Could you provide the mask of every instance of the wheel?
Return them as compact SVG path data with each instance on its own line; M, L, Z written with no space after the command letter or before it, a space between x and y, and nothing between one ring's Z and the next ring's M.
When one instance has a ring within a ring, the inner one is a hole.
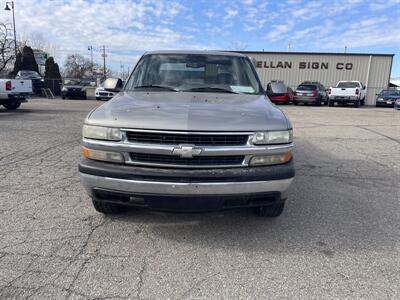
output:
M87 100L87 95L85 93L82 98L83 100Z
M96 100L99 101L102 99L100 97L96 97Z
M354 107L357 108L360 106L360 100L358 100L354 102Z
M273 205L256 207L256 210L255 210L258 215L262 217L266 217L271 218L280 216L284 210L285 202L280 202L282 203L275 204Z
M321 106L322 100L321 99L317 99L316 102L316 106Z
M328 105L331 107L335 106L334 105L334 101L330 100L329 99Z
M3 103L2 105L8 110L15 110L20 107L21 103L22 102L15 100L10 101L12 102Z
M365 105L365 99L366 98L362 99L360 103L362 107L363 106Z
M64 99L66 99L65 95L62 95L62 99L66 100Z
M297 101L293 101L294 106L295 105L298 105L298 102Z
M123 206L115 204L92 200L93 205L96 211L105 214L118 214L123 212L126 211L127 208Z

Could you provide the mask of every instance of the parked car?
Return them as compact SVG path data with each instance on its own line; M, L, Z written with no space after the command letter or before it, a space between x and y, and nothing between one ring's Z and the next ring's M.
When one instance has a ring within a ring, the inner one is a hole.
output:
M63 86L61 90L61 93L62 99L70 99L74 98L87 99L87 95L86 91L87 87L81 80L75 79L65 79L63 82Z
M285 85L283 81L272 81L267 84L266 89L266 93L268 97L272 102L277 103L285 103L287 104L292 102L293 100L293 91Z
M0 79L0 105L4 106L8 110L15 110L20 107L22 102L27 102L27 98L29 98L32 94L32 80L12 79Z
M388 106L392 107L394 106L397 99L400 99L400 90L390 89L384 89L386 90L382 90L378 95L377 93L376 105L377 107L382 106Z
M43 89L45 86L45 82L43 78L38 72L30 70L20 70L15 77L15 79L20 79L31 80L32 82L32 86L33 94L36 95L42 96L43 94Z
M154 51L142 56L122 91L106 104L96 108L87 116L83 128L83 158L79 165L81 181L91 197L96 210L105 214L118 213L131 206L170 211L200 211L252 207L262 216L278 217L283 211L288 189L294 177L292 126L284 112L265 99L264 91L256 71L248 57L242 54L213 51ZM114 90L115 85L104 88Z
M294 94L293 104L298 105L299 103L308 104L314 104L319 105L323 104L326 105L328 102L328 95L325 88L321 83L317 82L306 81L300 84L295 91Z
M395 102L394 107L395 109L400 110L400 99L397 99Z
M359 81L339 81L335 87L330 87L328 91L329 97L329 106L334 106L335 103L342 104L352 104L356 107L363 106L365 103L365 93L366 87Z
M103 86L106 85L106 87L109 83L106 81L110 79L107 79L104 83L103 81L102 85L96 88L95 93L96 100L109 100L117 94L122 88L125 82L118 78L117 87L116 85L117 89L116 91L105 90L107 89Z

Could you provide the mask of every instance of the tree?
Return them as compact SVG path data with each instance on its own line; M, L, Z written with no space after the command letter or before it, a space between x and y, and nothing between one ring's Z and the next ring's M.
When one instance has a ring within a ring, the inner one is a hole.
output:
M14 45L13 41L8 34L8 31L6 26L4 23L0 23L0 72L4 71L8 66L11 61L15 58L14 51Z
M46 87L51 89L54 95L60 95L61 81L61 75L60 73L58 64L56 63L55 62L53 57L50 57L46 60L45 65L45 73L44 78Z
M24 46L22 52L23 53L18 53L14 65L13 75L15 75L21 70L28 70L35 71L39 73L39 69L35 59L34 54L32 48L28 46Z
M64 65L64 73L65 77L76 78L82 78L87 77L91 75L92 67L91 61L88 59L79 54L71 54L73 55L68 55Z
M59 49L57 45L50 42L40 33L31 33L28 35L24 35L23 33L19 35L20 37L21 44L29 45L35 50L39 50L43 51L49 55L50 56L55 56Z

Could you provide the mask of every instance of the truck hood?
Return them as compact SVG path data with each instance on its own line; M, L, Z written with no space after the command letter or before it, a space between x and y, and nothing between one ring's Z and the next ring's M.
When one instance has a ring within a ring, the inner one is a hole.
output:
M138 129L170 130L183 131L236 131L275 130L284 130L292 126L281 110L274 105L262 95L212 93L166 92L140 92L121 92L110 101L93 110L87 117L86 123L94 125Z

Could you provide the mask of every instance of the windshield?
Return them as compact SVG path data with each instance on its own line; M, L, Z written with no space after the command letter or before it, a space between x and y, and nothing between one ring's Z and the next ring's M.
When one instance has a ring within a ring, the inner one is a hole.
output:
M41 76L35 71L26 70L22 70L18 72L16 77L25 77L36 78L40 78Z
M355 88L360 87L358 82L341 82L339 83L338 83L337 87L340 88Z
M64 85L81 85L81 82L79 80L75 80L67 79L68 80L64 80Z
M317 90L317 89L316 85L302 85L298 86L297 90L301 90L310 91Z
M380 95L383 96L400 96L400 91L392 90L383 90Z
M260 94L262 90L249 60L243 57L216 55L176 54L154 54L144 56L139 62L125 88L127 90L140 90L147 89L177 91L187 92L191 91L202 92L224 92L254 94Z
M287 89L283 82L271 82L267 87L267 89L272 90L272 92L277 93L286 93L287 91Z

